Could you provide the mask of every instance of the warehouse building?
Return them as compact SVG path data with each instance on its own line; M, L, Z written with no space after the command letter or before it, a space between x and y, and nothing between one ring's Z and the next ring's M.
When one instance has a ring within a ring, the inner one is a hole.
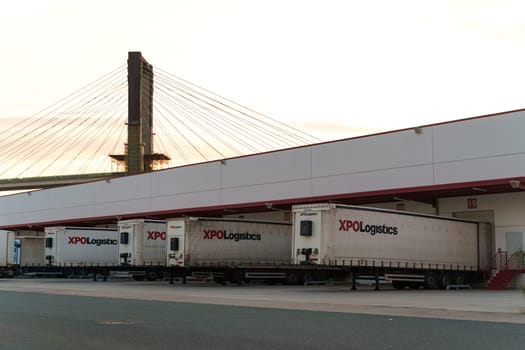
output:
M331 201L337 203L363 205L456 217L485 222L492 224L491 250L494 255L499 249L511 253L524 250L525 214L525 109L501 113L306 146L284 150L190 165L137 175L0 197L0 230L37 231L47 226L67 224L115 224L118 220L138 217L163 218L189 215L237 217L282 220L289 221L291 205L296 204ZM515 283L524 283L525 279L521 277Z

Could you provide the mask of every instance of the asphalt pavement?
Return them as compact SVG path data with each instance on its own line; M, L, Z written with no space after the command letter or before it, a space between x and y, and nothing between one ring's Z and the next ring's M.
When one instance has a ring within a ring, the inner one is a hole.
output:
M381 291L375 291L369 286L362 286L356 291L351 291L349 285L291 286L241 285L231 285L225 286L209 283L170 284L164 281L144 282L121 280L111 280L107 282L94 282L88 279L1 279L0 284L0 291L25 292L66 295L89 296L124 299L165 301L204 304L243 306L297 310L368 314L483 321L525 324L525 297L520 290L491 291L482 289L442 290L396 290L383 285Z
M163 349L219 349L282 350L299 349L303 350L316 349L400 349L404 350L465 349L486 350L502 347L519 349L525 344L525 325L512 323L472 321L383 315L372 315L337 312L294 310L269 307L249 307L173 301L141 300L134 298L117 298L113 296L95 297L73 295L81 285L88 294L94 292L88 284L72 282L69 290L60 282L48 292L0 291L0 350L15 350L36 349L40 350ZM115 288L118 284L99 284L100 290ZM250 290L242 288L223 288L221 294L228 290L233 291ZM192 291L183 287L169 290L175 295L180 290ZM259 291L271 299L274 294L263 290ZM214 287L206 289L211 292L220 290ZM150 287L138 286L138 290L149 289Z

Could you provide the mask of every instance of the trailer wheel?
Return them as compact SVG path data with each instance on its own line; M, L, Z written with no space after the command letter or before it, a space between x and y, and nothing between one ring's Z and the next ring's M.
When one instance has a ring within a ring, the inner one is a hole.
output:
M151 271L147 272L147 273L146 277L148 281L153 281L157 279L158 278L157 273L156 271Z
M461 285L466 283L466 280L464 274L460 272L457 272L455 276L455 284Z
M299 273L296 271L291 271L287 273L286 278L286 284L291 285L296 285L300 284L300 282Z
M439 286L439 281L437 273L433 271L428 271L425 277L425 288L428 289L437 289Z
M443 272L440 279L441 285L444 288L448 287L447 286L452 284L452 277L450 273L448 272Z

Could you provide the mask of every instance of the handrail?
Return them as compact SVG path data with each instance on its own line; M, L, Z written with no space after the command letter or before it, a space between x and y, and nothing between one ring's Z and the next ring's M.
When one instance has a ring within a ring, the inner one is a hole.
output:
M496 272L500 270L502 270L503 267L507 266L508 255L508 251L503 251L500 249L498 249L498 252L493 256L491 260L486 266L484 270L484 280L485 282L489 281L492 278L494 270Z
M525 255L521 252L516 252L512 254L512 255L507 261L506 268L504 269L508 270L512 270L521 271L525 270Z
M520 272L525 272L525 254L520 251L514 253L508 258L508 251L502 251L499 248L498 251L487 265L484 271L484 280L485 284L489 282L493 276L493 272L506 271L510 270Z

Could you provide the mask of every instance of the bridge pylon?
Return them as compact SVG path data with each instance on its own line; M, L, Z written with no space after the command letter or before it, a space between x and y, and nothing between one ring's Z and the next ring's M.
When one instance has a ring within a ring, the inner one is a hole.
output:
M109 155L112 159L116 160L119 165L124 165L125 172L128 174L136 174L151 171L160 168L163 163L171 160L167 155L159 153L154 153L153 134L153 82L154 77L152 65L147 62L140 52L128 52L128 119L127 123L128 137L124 155Z

